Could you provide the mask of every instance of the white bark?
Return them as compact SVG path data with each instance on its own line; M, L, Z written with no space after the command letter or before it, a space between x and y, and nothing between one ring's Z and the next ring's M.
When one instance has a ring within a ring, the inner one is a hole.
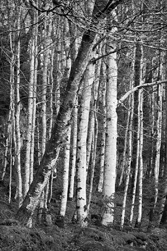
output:
M130 217L130 223L132 224L134 213L134 208L136 195L137 181L138 179L139 183L139 197L138 214L137 223L140 224L141 224L142 214L142 194L143 170L143 155L142 157L143 151L143 89L139 89L138 96L138 116L137 135L137 143L136 162L134 180L132 197L132 201ZM139 62L139 72L140 76L139 77L140 84L142 87L143 83L145 74L144 69L145 71L144 58L143 52L143 48L142 44L139 48L141 52L140 58L138 58Z
M18 205L20 208L22 201L22 184L21 165L21 161L20 157L21 153L21 144L20 125L20 84L20 40L18 40L17 47L17 77L15 90L16 96L16 103L15 120L15 124L16 142L15 157L16 175L17 182L16 191L16 196L18 199ZM21 14L21 10L19 6L18 11L18 18L17 22L18 22L17 26L18 32L18 37L20 34L20 25L21 19L20 21Z
M95 74L95 79L93 83L92 89L91 106L89 116L89 124L88 128L87 143L87 168L86 175L88 174L88 170L90 161L91 149L93 137L94 131L95 122L94 119L95 119L94 114L96 110L96 104L98 95L99 83L100 74L101 64L101 60L98 60L97 65L96 63ZM101 47L99 49L101 52Z
M100 170L99 177L98 188L98 192L102 192L103 187L104 175L104 171L105 153L105 144L106 126L106 92L106 65L104 61L102 62L101 77L101 86L102 104L102 130L100 148Z
M49 34L46 33L44 39L45 39L44 46L45 54L44 52L43 65L43 74L42 91L42 115L42 143L41 147L42 151L42 157L45 151L46 144L47 138L47 103L47 96L46 98L47 93L48 77L47 78L48 70L49 58L50 48L51 40Z
M51 63L50 68L49 78L50 84L50 100L49 105L50 111L49 126L48 133L48 137L50 140L53 124L53 93L54 79L53 75L54 63L54 49L52 49L51 52L51 60L50 65Z
M29 183L31 184L33 180L34 168L34 157L35 133L36 114L36 108L37 84L37 74L38 60L37 56L38 52L38 46L37 42L38 38L38 26L35 26L34 31L34 35L33 33L34 39L34 50L35 54L34 63L34 74L33 79L34 77L33 84L33 105L32 122L31 139L30 156L30 170ZM38 15L37 10L34 14L35 17L33 18L35 19L34 22L37 23L38 21Z
M155 196L154 207L155 207L157 202L158 196L158 191L159 177L160 159L161 142L162 134L162 97L163 87L161 84L158 89L158 112L157 125L157 131L156 148L155 165L154 171L155 187Z
M143 91L142 88L139 92L139 101L140 105L139 110L140 108L140 115L139 113L140 119L140 143L139 148L140 146L139 153L139 176L138 180L139 190L139 197L138 214L137 222L140 226L142 218L142 212L143 190ZM143 77L141 74L141 78Z
M35 51L34 40L32 37L31 41L30 54L30 75L28 95L28 123L27 128L26 147L26 153L25 160L24 173L23 192L23 196L25 197L28 191L30 183L30 160L31 142L32 132L33 114L33 106L34 102L33 98L34 94L33 95L34 87L34 81L35 55Z
M87 212L89 215L89 211L91 203L93 188L94 174L95 170L96 158L97 142L98 132L98 121L96 116L94 113L95 118L93 119L95 120L94 124L95 130L94 128L94 133L92 141L92 149L91 154L92 152L91 160L90 169L91 167L90 174L90 185L88 199L87 208Z
M131 167L132 157L132 147L133 129L133 124L134 106L134 94L133 92L129 98L129 107L127 123L127 129L126 127L127 132L125 134L125 140L123 158L123 164L121 164L125 166L122 166L123 169L121 174L120 181L119 185L121 185L122 180L123 176L123 172L125 167L126 157L127 159L126 180L125 185L123 203L122 208L121 223L121 227L122 229L124 225L126 206L127 196L129 184ZM131 79L130 88L133 88L134 84L135 65L135 52L136 48L135 47L134 52L132 64L132 68ZM128 148L128 156L126 156L126 151Z
M102 224L105 225L112 224L114 219L114 202L115 190L116 172L116 168L117 158L116 160L117 152L117 114L116 110L117 104L117 72L116 53L113 53L108 56L107 57L107 75L106 98L106 135L105 158L105 164L104 181L103 194L106 206L102 216ZM112 43L108 41L109 45L113 47Z
M88 223L84 220L87 216L86 201L86 150L87 136L88 124L89 114L91 95L91 90L94 78L94 75L95 67L93 64L89 64L84 74L84 76L82 90L81 105L79 117L78 139L77 150L77 161L76 165L77 175L77 211L78 221L81 226L84 227Z
M128 139L128 135L130 123L131 111L131 107L130 109L131 103L131 99L132 99L130 96L129 101L130 106L129 104L128 116L127 119L125 132L124 147L122 160L121 167L121 173L119 181L119 186L121 186L123 179L123 178L125 174L125 169L127 161L127 155ZM130 173L127 172L127 177Z
M61 201L60 210L60 215L64 217L66 212L67 200L68 191L69 179L69 168L70 152L70 142L71 132L71 128L70 126L67 136L67 140L64 148L64 152L63 175L63 189Z
M11 194L12 176L12 170L15 163L15 157L12 150L13 148L13 143L15 147L16 146L15 133L15 92L14 94L15 88L15 84L14 86L15 80L15 65L16 61L14 52L13 41L15 39L15 35L13 38L12 33L9 34L10 48L12 53L10 61L10 103L9 112L9 116L8 125L9 123L8 131L9 135L8 133L9 147L8 146L9 154L9 199L9 204L11 201Z
M76 163L77 145L77 133L78 129L77 125L78 121L77 122L78 114L78 99L76 99L76 103L75 106L73 110L72 117L73 118L72 125L72 129L71 146L71 168L70 172L69 187L69 200L72 200L74 195L74 181L76 169Z

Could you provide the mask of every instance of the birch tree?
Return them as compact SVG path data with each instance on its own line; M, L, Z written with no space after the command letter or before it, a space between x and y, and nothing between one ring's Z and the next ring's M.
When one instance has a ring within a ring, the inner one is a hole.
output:
M15 163L16 173L17 185L17 189L15 198L18 198L18 205L20 208L22 201L22 184L21 165L21 144L20 125L20 105L21 107L20 100L20 42L19 35L20 37L21 19L21 8L22 7L18 6L18 14L17 27L18 31L17 38L18 36L17 51L17 72L15 92L16 94L16 106L15 117L16 117L15 121L16 125L15 124L16 136L16 143L15 154L16 158Z
M119 185L120 185L122 181L124 168L123 165L125 165L126 152L126 148L128 148L127 159L126 179L125 182L124 195L122 208L121 223L121 228L123 228L125 219L126 204L127 200L128 189L129 185L131 168L132 156L132 150L133 132L133 124L134 106L134 95L133 92L129 98L129 106L127 122L127 126L125 136L125 140L123 156L123 162L122 167L123 169L121 173L120 181ZM132 66L131 81L130 85L131 89L133 88L134 84L135 61L136 52L136 48L135 46L132 58ZM127 147L126 145L127 143Z
M116 171L116 165L117 159L116 161L117 151L117 114L116 110L117 106L117 67L116 56L117 58L116 52L111 53L110 48L115 48L115 46L109 37L107 41L106 49L108 53L110 53L107 57L107 72L106 95L106 134L105 157L105 165L104 180L103 193L105 204L104 211L102 217L102 224L107 225L112 224L114 219L114 201L115 193Z
M70 152L71 165L69 181L69 200L72 200L74 195L74 181L76 170L76 162L77 146L77 142L78 122L78 99L76 99L76 102L73 110L72 117L72 126L71 131L72 129L71 136L71 154Z
M135 203L136 193L137 183L138 177L138 173L140 173L139 182L140 189L139 190L139 212L138 221L139 225L141 223L142 205L142 182L143 174L142 176L143 168L142 150L143 146L143 90L141 89L138 94L138 116L137 135L137 142L136 159L136 163L134 177L133 189L132 196L132 201L130 217L130 222L132 225L133 216L133 212ZM139 82L142 86L143 78L143 49L141 46L137 45L137 47L140 52L136 53L136 55L138 55L138 63L139 69L138 67L139 75Z
M26 145L26 149L25 164L24 168L23 185L23 196L25 197L29 188L30 184L30 160L31 146L32 132L33 114L34 95L34 78L35 60L35 49L34 38L33 36L31 40L30 53L30 77L28 91L29 98L28 99L28 123L27 130Z
M101 73L100 85L101 89L102 109L101 107L102 119L102 126L101 131L102 131L101 135L100 152L100 165L99 170L100 168L99 177L98 188L98 192L102 192L103 186L104 176L104 172L105 154L105 144L106 126L106 98L105 100L106 92L106 64L104 60L102 60Z
M28 192L24 200L22 205L18 211L16 216L23 224L27 224L29 218L31 218L37 205L38 205L40 196L46 185L50 176L51 172L55 165L57 160L62 143L65 142L66 135L71 117L72 109L76 99L76 94L78 90L78 84L80 81L86 68L89 61L92 57L92 51L96 40L97 32L91 29L89 29L84 32L78 54L75 61L72 66L65 93L65 98L62 104L54 126L52 131L52 135L46 146L46 150L44 155L41 161L40 165ZM92 24L96 23L96 27L98 30L98 24L103 21L105 15L111 12L117 6L122 2L120 1L104 1L96 0L95 5L92 16L93 17L91 22Z
M63 188L61 202L60 211L60 215L64 217L66 212L67 200L68 195L69 179L69 174L70 156L70 148L71 130L71 126L69 126L69 129L67 133L66 143L64 147L64 152L63 171ZM68 78L71 67L71 58L69 54L70 42L70 37L66 34L69 34L69 28L67 20L65 20L65 33L64 35L65 39L65 43L66 61L66 78Z
M76 206L77 212L77 219L80 225L83 227L88 224L86 220L85 220L87 216L87 212L86 191L86 174L87 168L86 161L87 151L86 153L87 139L88 123L91 95L92 83L93 85L94 77L95 65L91 63L90 63L87 68L84 74L82 89L80 110L78 119L79 119L78 133L77 146L77 158L76 167L77 197L77 202Z

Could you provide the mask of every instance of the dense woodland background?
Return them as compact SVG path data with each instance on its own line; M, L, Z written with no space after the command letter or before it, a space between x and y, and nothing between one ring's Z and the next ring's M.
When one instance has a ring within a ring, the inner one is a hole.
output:
M12 245L18 250L141 250L166 250L167 198L167 56L167 4L165 0L129 0L105 0L69 1L17 0L7 1L0 0L0 33L0 177L0 221L2 250L9 250Z

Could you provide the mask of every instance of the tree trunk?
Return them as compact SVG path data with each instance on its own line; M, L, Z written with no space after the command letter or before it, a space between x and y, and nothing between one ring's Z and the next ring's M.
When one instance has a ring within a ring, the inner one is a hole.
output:
M106 138L105 159L105 163L104 182L103 193L105 204L104 211L102 217L102 224L105 225L113 224L114 216L114 207L115 185L116 179L117 147L117 114L116 110L117 106L117 69L116 56L116 52L108 55L107 58L107 74L106 97ZM107 53L111 52L109 48L113 48L113 45L109 37L107 47Z
M102 192L103 188L104 176L104 172L105 154L105 145L106 127L106 97L105 99L106 93L106 64L103 60L101 70L101 81L100 79L101 85L101 94L102 104L101 108L102 120L102 126L101 131L102 131L101 135L100 150L100 170L99 177L98 188L98 192Z
M64 217L66 212L67 200L68 191L69 179L69 169L70 153L70 143L71 131L71 127L69 127L69 130L67 134L67 138L66 145L64 147L63 168L63 181L62 179L63 184L63 188L61 200L60 211L60 215Z
M132 148L133 124L134 106L134 95L133 93L129 99L129 106L128 117L128 121L129 125L127 125L128 130L127 133L127 141L128 151L127 162L126 177L124 193L123 204L122 209L121 224L121 228L123 228L125 219L126 203L127 199L128 189L129 185L131 168L132 156ZM130 88L133 88L134 82L134 77L135 67L134 69L135 63L135 58L134 59L133 57L132 68L131 81ZM121 177L120 179L120 183L122 181ZM134 57L135 57L135 52L134 53ZM122 175L123 177L123 172ZM126 138L125 139L126 141ZM124 159L123 160L124 162ZM125 163L124 164L125 166Z
M34 92L34 78L35 60L35 51L34 36L31 40L30 53L30 73L29 88L28 93L29 91L28 98L28 124L27 128L26 145L26 149L25 164L24 168L23 185L23 196L25 197L29 189L30 183L30 160L31 146L32 132L33 114L34 95L33 90Z
M18 200L18 205L20 208L22 201L22 184L21 165L21 161L20 157L21 153L21 144L20 125L20 84L20 40L18 40L17 49L17 77L15 90L16 96L16 102L15 121L15 127L16 139L15 160L16 174L17 186L16 190L17 189L15 198L19 199ZM18 38L20 35L20 25L21 19L20 21L21 14L21 10L19 6L18 11L18 18L17 22L18 22L17 26L18 32Z
M91 91L94 78L95 65L94 67L93 63L89 64L84 74L82 89L81 105L78 117L79 121L78 129L77 158L76 167L76 171L77 179L76 177L77 187L77 203L76 207L77 211L77 219L82 228L83 227L87 224L86 218L87 216L86 199L86 173L87 169L86 160L87 155L86 154L87 133L88 129L88 124L89 114L91 95Z
M73 110L72 117L72 129L71 146L71 155L70 153L71 161L71 166L69 182L69 200L72 200L74 195L74 182L76 167L76 163L77 145L77 139L78 125L77 127L78 119L78 99L76 99L76 102Z
M94 113L95 119L94 117L95 123L94 121L95 125L94 133L92 141L92 149L91 153L92 152L90 168L90 185L88 199L87 208L87 212L89 215L89 211L91 203L93 188L94 175L95 171L96 159L97 143L98 131L98 121L96 116Z

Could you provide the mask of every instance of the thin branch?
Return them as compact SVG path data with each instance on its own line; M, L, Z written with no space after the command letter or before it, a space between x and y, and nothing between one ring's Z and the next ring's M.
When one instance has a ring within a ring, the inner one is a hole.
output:
M133 92L137 91L142 88L147 87L148 87L161 84L166 83L167 83L167 79L159 81L157 81L149 83L146 83L142 85L139 85L130 90L119 99L118 102L117 106L122 105L123 102L128 98L130 94L135 93Z

